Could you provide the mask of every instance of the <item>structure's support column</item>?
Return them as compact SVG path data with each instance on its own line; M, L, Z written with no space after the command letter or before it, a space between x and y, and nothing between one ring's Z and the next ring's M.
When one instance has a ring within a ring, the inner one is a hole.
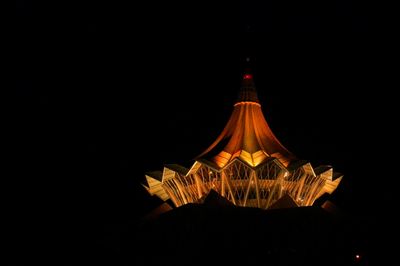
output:
M307 175L306 173L302 173L302 175L298 182L298 184L296 196L295 201L298 202L298 199L301 199L303 193L304 185ZM302 199L300 203L301 206L304 206L304 199Z
M163 184L163 187L166 191L170 197L175 206L175 207L179 207L179 206L183 205L180 200L178 200L174 192L170 187L169 189L169 186L165 184Z
M194 175L195 180L198 196L198 198L201 198L204 192L205 194L206 192L206 188L205 190L204 185L199 175L197 173L195 174Z
M244 198L243 205L245 208L247 204L247 202L248 196L251 188L251 184L253 176L251 174L250 176L247 187Z
M183 176L179 174L177 174L176 177L176 179L182 188L184 189L183 192L185 195L187 202L192 202L196 201L197 197L196 196L193 192L191 188L190 184L189 184L186 176Z
M232 187L230 181L227 177L224 170L221 172L221 176L224 181L225 181L226 185L227 188L232 200L231 200L234 204L235 206L236 204L236 200L232 191Z
M223 172L221 174L221 194L224 198L225 197L226 181L224 177Z
M259 189L258 176L257 176L255 171L253 171L252 174L253 179L255 183L256 195L257 203L257 207L260 208L261 208L261 202Z
M269 192L268 197L266 201L266 208L270 208L269 207L271 204L271 202L275 192L276 184L277 180L274 180L272 184L272 185L269 186ZM267 179L270 180L270 172L272 171L268 171L268 175Z
M278 193L279 193L278 195L278 199L282 197L283 192L284 188L284 179L287 175L287 172L283 171L281 171L280 173L279 171L278 178L278 190L279 188Z
M267 209L273 203L275 199L280 198L282 194L282 180L284 176L284 172L282 171L277 173L276 178L273 185L271 186L270 193L267 200Z
M179 191L179 193L184 203L185 204L189 203L189 202L186 196L185 189L181 184L178 179L175 179L175 182L177 187Z
M317 176L315 181L313 185L313 187L310 193L310 197L308 203L307 203L310 207L313 204L316 199L316 197L321 189L323 188L323 183L324 185L325 181L320 175L318 176Z
M312 193L315 189L316 176L309 176L305 183L306 187L306 189L304 195L304 204L305 206L309 206L310 200L311 202Z

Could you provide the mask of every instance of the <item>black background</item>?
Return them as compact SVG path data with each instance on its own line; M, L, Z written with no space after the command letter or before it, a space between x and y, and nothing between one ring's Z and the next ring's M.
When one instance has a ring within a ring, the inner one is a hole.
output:
M46 245L76 242L83 246L90 242L104 224L125 222L139 217L154 207L141 186L146 171L161 170L164 163L186 163L207 148L222 130L232 110L245 64L245 58L249 57L262 107L270 127L283 144L300 158L310 160L313 165L330 164L345 176L333 199L339 207L366 220L391 221L387 210L394 205L394 178L389 151L394 150L393 131L394 98L388 93L394 87L392 62L393 43L386 38L389 28L380 20L374 6L362 1L302 1L240 1L228 4L218 4L206 1L191 1L187 3L124 3L95 1L34 4L30 1L18 0L17 5L17 52L15 60L17 66L16 93L10 102L9 116L11 120L11 167L9 200L13 245L29 245L51 233Z

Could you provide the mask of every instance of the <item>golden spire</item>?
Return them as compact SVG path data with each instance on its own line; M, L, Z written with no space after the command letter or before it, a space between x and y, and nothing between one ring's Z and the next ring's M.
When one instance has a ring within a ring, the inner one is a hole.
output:
M204 151L198 158L202 158L210 161L222 168L235 158L240 158L251 166L255 167L269 157L275 157L285 165L296 157L282 145L273 133L264 117L254 84L253 75L249 73L243 74L242 86L239 92L238 100L234 105L234 109L230 118L224 129L220 135L209 148ZM226 144L222 150L217 150L217 148L221 148L221 144Z

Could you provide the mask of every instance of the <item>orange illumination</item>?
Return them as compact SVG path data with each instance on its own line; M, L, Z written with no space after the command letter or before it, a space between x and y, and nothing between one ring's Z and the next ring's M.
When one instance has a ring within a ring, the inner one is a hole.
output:
M234 103L234 107L238 106L239 105L243 105L248 104L257 106L261 107L261 104L260 104L256 102L244 101L246 102L239 102L235 104Z
M233 111L224 129L214 142L201 154L197 156L196 161L190 169L174 164L165 167L163 172L155 172L145 176L148 184L144 185L151 195L156 195L163 200L171 199L176 207L191 203L201 202L203 197L213 190L237 206L254 207L265 209L313 205L316 199L327 193L331 194L338 186L342 178L341 173L334 173L331 166L323 166L315 168L308 162L298 161L295 156L280 143L271 130L263 114L253 82L251 74L244 74L242 82L242 88L234 105ZM353 259L356 263L363 261L362 255L356 253L356 249L353 254Z
M287 172L286 172L284 173L284 177L286 177L290 174Z
M202 153L199 157L205 157L215 163L222 169L237 157L254 167L262 163L269 157L275 157L284 164L290 161L296 157L282 145L273 133L264 117L261 106L258 102L252 101L239 101L234 106L234 110L223 131L210 147ZM215 149L220 149L219 143L226 143L222 151ZM208 154L218 154L210 158ZM278 157L273 154L280 154Z

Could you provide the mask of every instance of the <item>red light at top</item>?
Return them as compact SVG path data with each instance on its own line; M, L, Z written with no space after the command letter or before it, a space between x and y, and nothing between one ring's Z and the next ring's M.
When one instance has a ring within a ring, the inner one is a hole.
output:
M245 74L244 77L244 79L251 79L254 77L250 74Z

